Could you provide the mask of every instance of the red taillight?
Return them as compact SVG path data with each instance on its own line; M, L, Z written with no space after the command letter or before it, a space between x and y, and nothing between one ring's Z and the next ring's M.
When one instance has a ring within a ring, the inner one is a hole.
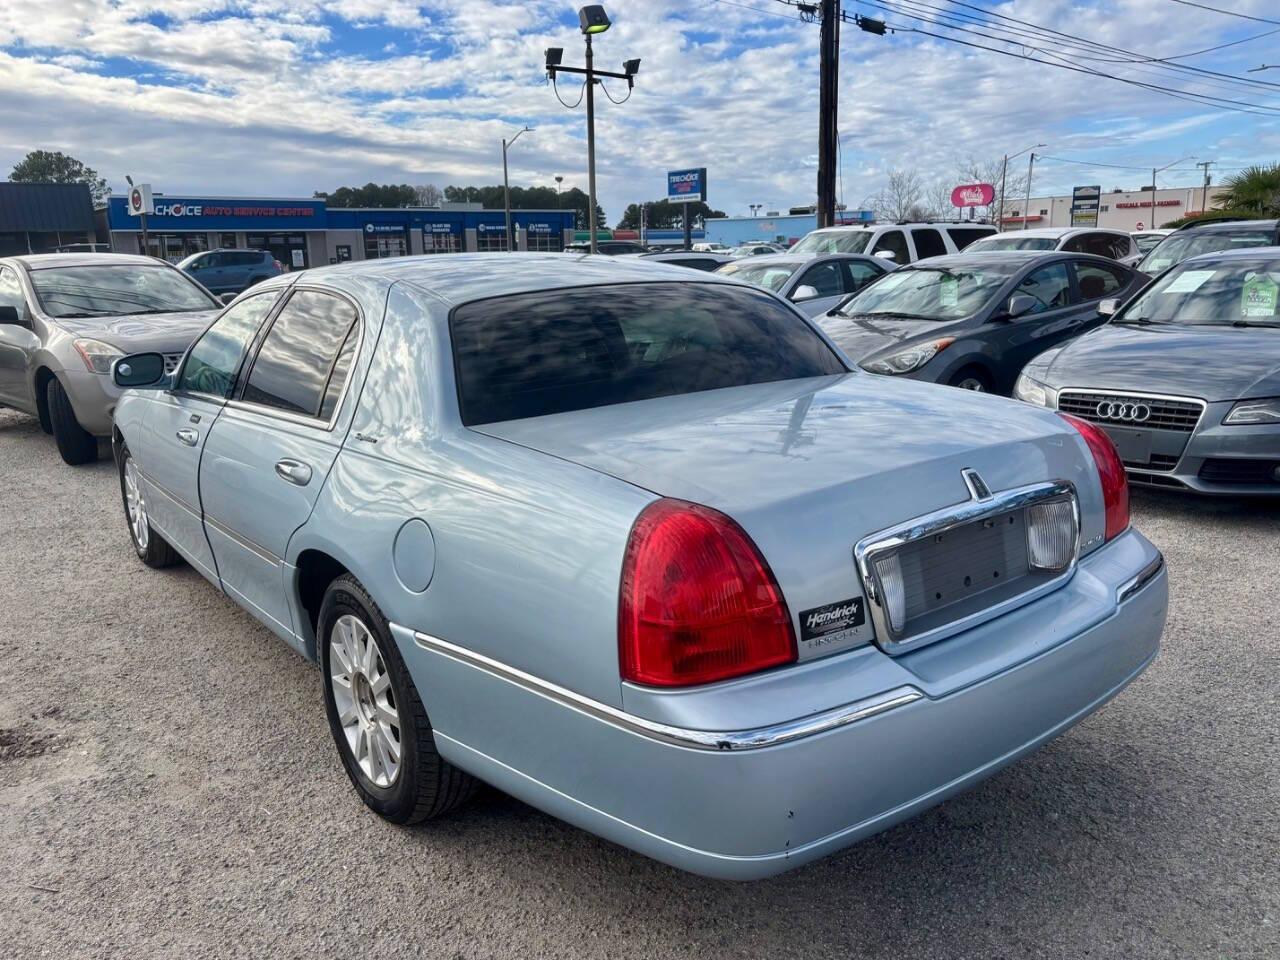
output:
M665 498L650 505L640 515L632 530L623 563L619 609L619 644L621 675L626 680L653 686L679 686L708 683L795 661L797 654L794 632L786 603L767 563L742 529L730 518L708 507Z
M1095 460L1102 488L1105 507L1105 540L1109 541L1128 527L1130 523L1130 509L1127 479L1122 461L1114 445L1104 430L1089 422L1067 415L1062 415L1084 438Z

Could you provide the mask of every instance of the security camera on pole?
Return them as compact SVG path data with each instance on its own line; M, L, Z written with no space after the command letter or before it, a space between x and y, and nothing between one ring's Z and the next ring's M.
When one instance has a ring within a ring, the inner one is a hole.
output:
M608 30L611 24L603 6L590 4L579 9L580 29L585 39L585 69L562 66L563 48L548 48L545 53L547 74L554 86L557 73L583 74L587 117L589 207L588 211L590 250L592 254L597 253L594 111L594 85L598 83L612 102L621 103L629 99L640 64L640 59L626 60L623 65L624 73L619 73L595 70L593 66L592 36ZM624 79L628 84L628 96L615 102L599 78ZM575 109L577 104L568 104L561 100L561 104Z

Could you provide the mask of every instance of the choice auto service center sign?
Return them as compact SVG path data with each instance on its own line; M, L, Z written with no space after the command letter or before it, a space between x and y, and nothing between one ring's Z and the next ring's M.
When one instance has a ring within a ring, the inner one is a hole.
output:
M325 229L325 205L323 201L250 200L152 195L153 206L149 226L155 229L198 230L292 230ZM111 197L109 201L109 218L111 230L131 230L140 228L138 217L131 216L125 197Z
M669 171L667 175L667 198L669 202L685 202L706 201L707 187L706 167L681 170Z

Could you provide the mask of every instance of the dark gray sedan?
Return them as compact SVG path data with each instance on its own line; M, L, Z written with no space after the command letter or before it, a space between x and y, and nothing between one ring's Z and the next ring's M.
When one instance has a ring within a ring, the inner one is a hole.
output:
M1103 323L1099 305L1105 298L1125 298L1146 280L1115 261L1090 255L1055 252L966 253L923 260L898 269L817 320L826 333L856 363L871 373L906 376L973 390L1008 394L1024 364L1041 352Z
M1117 447L1133 482L1203 493L1280 495L1280 246L1208 253L1174 266L1102 327L1062 347L1042 354L1027 366L1018 380L1015 397L1101 424Z
M862 289L891 270L893 265L879 258L855 254L802 255L774 254L735 259L717 269L717 273L769 290L790 301L806 316L814 317L829 310L851 294Z

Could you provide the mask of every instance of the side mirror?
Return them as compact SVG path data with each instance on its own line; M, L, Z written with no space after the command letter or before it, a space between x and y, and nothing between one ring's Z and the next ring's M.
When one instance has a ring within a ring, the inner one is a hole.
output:
M1020 294L1015 294L1010 297L1007 305L1006 314L1008 318L1015 319L1032 311L1038 306L1039 301L1030 295Z
M30 330L31 326L30 322L19 312L17 308L11 305L0 305L0 325L9 325L21 327Z
M894 251L887 249L882 249L874 252L873 256L897 263L897 255Z
M797 302L805 300L816 299L819 295L819 291L814 287L808 284L799 286L791 293L790 300Z
M162 354L149 352L129 355L115 360L112 366L112 380L118 386L124 388L161 387L168 385L164 369L164 358Z
M1120 305L1120 300L1113 298L1101 300L1098 305L1097 311L1100 316L1107 317L1113 316L1119 311Z
M232 293L224 293L220 295L217 295L217 299L224 305L230 305L236 298L238 294Z

